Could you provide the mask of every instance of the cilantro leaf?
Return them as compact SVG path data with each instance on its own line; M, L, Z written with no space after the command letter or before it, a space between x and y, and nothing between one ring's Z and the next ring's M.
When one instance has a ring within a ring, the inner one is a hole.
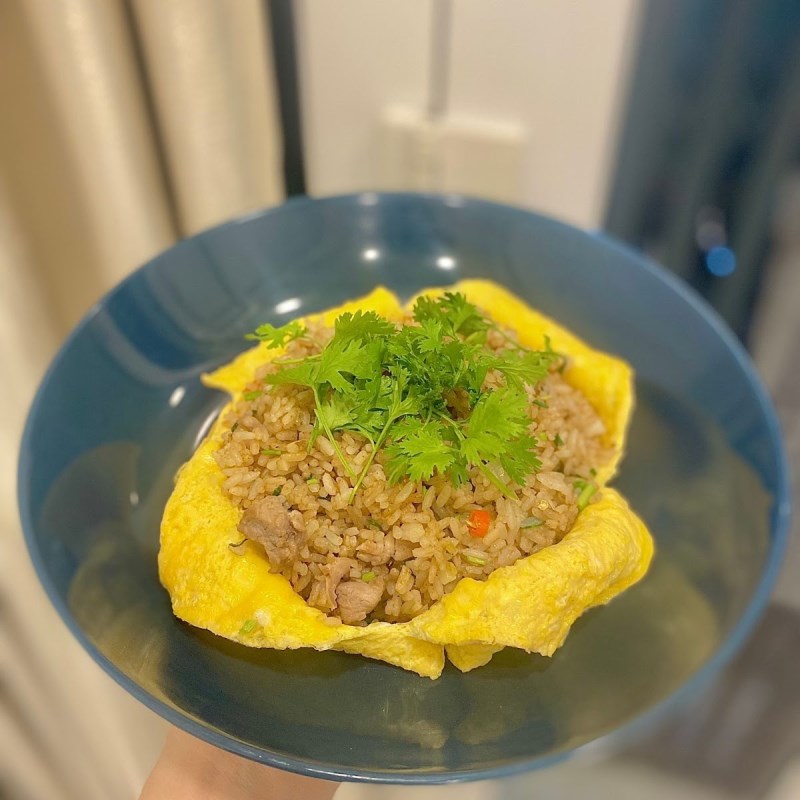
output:
M306 335L307 331L305 327L298 321L292 321L280 327L276 327L268 323L262 324L252 333L246 335L246 339L263 341L270 348L277 348L282 347L290 342Z
M467 301L463 294L447 292L440 301L440 308L452 321L452 327L455 332L464 336L468 336L477 332L487 330L489 324L475 306Z
M478 469L505 494L514 496L500 476L500 469L512 483L523 484L528 475L540 467L535 438L529 434L531 422L526 387L538 384L561 357L546 343L545 351L530 351L501 330L461 294L448 292L437 298L420 297L413 307L414 324L398 326L371 311L342 314L335 322L333 336L319 353L304 358L277 360L278 370L265 378L266 383L306 385L313 391L316 415L308 450L323 431L353 481L351 501L380 450L386 457L385 467L390 480L426 480L442 474L457 485L469 479L471 470ZM333 433L350 430L367 438L373 448L356 476ZM264 325L253 336L277 347L306 333L298 322L280 328ZM497 353L486 346L488 331L499 331L512 346ZM506 384L498 390L486 389L484 385L490 369L500 372Z
M507 450L509 443L525 434L530 421L527 412L527 403L524 393L510 390L506 388L484 393L474 408L464 427L466 436L461 446L462 451L471 462L475 463L496 459Z
M352 383L347 379L347 375L357 378L370 378L379 368L380 351L373 346L365 344L357 340L342 340L335 336L322 352L315 378L315 382L320 384L327 383L333 388L342 391L352 390Z
M553 352L541 352L515 349L500 352L486 361L493 368L501 372L505 378L508 385L521 389L524 384L534 385L546 377L550 367L559 357Z
M373 311L364 312L360 310L354 313L346 312L338 317L335 323L335 336L341 340L354 340L367 341L374 337L386 337L392 335L396 330L394 325Z
M465 426L465 437L461 445L461 451L469 462L478 466L498 463L513 482L522 485L529 474L540 468L541 463L535 452L536 441L528 432L530 421L527 411L527 398L524 391L505 388L484 394L477 403Z
M452 446L445 441L441 424L431 420L427 424L412 426L408 425L404 427L405 435L395 440L386 447L388 475L390 482L394 483L407 476L411 481L429 480L434 474L444 474L457 458Z
M316 413L321 425L335 431L346 427L354 421L354 413L353 408L344 400L345 396L335 393L331 393L329 397L316 408Z
M392 440L396 442L412 434L420 428L419 420L409 417L404 417L395 423L392 429Z
M438 309L437 300L426 295L422 295L416 299L412 312L412 315L415 321L421 324L427 319L438 319L441 315Z
M380 367L380 352L372 344L368 345L356 340L343 341L334 337L319 355L306 358L299 363L281 365L279 371L266 377L267 381L274 384L295 384L313 387L322 384L327 384L340 391L347 391L353 389L353 384L346 376L357 378L370 378Z
M310 357L298 363L289 365L282 365L279 371L275 373L269 374L264 378L265 382L276 385L289 384L293 384L312 387L317 383L318 365L318 359Z
M462 457L455 460L450 466L447 471L447 476L455 486L459 486L468 481L470 476L469 477L468 465Z
M489 324L475 306L467 301L466 297L460 293L445 292L443 296L433 299L425 296L418 298L413 309L414 319L421 324L427 320L437 320L441 322L446 333L452 336L459 334L465 336L488 329Z
M437 351L441 348L443 341L443 327L441 321L433 319L424 319L421 323L418 331L416 343L417 348L421 354L433 353Z
M535 453L536 439L527 435L522 435L512 442L509 442L505 453L501 454L499 458L499 463L511 480L518 485L524 485L527 476L541 468L541 461Z

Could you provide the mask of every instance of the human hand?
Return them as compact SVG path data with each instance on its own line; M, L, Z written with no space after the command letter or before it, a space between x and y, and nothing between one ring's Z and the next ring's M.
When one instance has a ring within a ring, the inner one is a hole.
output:
M295 800L331 800L338 787L338 783L297 775L260 764L229 753L173 728L169 733L162 753L143 789L140 800Z

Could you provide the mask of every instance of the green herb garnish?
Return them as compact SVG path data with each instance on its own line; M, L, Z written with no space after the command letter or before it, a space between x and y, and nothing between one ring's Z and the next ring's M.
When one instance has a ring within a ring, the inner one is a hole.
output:
M464 554L463 557L465 561L472 565L477 566L485 566L487 562L487 558L483 556L479 556L471 554Z
M262 448L260 452L264 455L271 456L277 456L281 455L281 451L277 449Z
M255 620L251 619L245 621L241 627L238 635L247 635L253 632L257 628L258 624Z
M584 481L576 481L575 484L576 488L579 488L579 493L577 503L579 510L583 510L588 504L591 498L597 490L597 487L592 483Z
M376 576L375 572L370 570L361 574L361 580L365 582L369 582L373 580Z
M236 422L234 422L231 428L231 433L235 432L239 425L238 421Z
M305 480L307 484L317 484L320 482L319 478L315 477L316 476L312 476Z
M249 402L255 400L263 394L263 390L255 390L249 391L243 393L243 399Z
M531 516L523 520L520 524L520 528L524 529L533 528L541 526L544 522L540 518Z
M277 328L268 323L261 325L252 333L248 335L244 338L252 340L259 340L266 343L268 347L273 348L282 347L294 340L305 336L307 332L305 328L297 321L293 321L285 325Z
M371 528L378 530L383 531L384 529L383 525L378 521L372 518L366 518L366 525Z
M542 408L549 408L549 404L545 400L539 399L535 399L531 402L535 405Z
M555 446L561 448L564 444L564 442L560 434L556 434L554 441Z
M499 329L460 293L446 293L440 298L419 297L413 309L414 325L397 326L373 312L343 313L336 321L333 336L321 352L299 359L275 359L278 371L265 378L269 383L307 386L313 391L316 418L308 448L324 433L353 482L352 501L378 452L383 450L387 457L385 466L390 482L427 480L437 474L446 475L456 486L468 478L470 468L477 468L506 496L515 497L510 484L522 485L529 474L540 468L535 439L529 432L530 420L525 386L538 384L560 357L547 343L544 351L532 351L511 340L512 346L496 353L486 347L487 331ZM359 433L372 443L372 452L357 474L333 437L338 430ZM305 334L302 328L262 326L253 335L274 348ZM482 387L489 370L499 371L506 385L489 391Z
M280 495L282 491L282 487L278 486L273 490L272 495L273 496L278 496Z

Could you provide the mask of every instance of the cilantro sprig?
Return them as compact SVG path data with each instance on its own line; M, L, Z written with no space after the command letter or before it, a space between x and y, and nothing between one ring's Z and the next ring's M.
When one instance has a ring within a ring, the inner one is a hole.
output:
M313 393L316 415L308 447L324 432L352 481L351 502L379 451L384 451L389 481L425 481L436 475L445 475L457 485L468 479L470 469L477 468L506 495L515 496L510 484L522 485L529 474L540 468L535 439L530 433L529 402L525 386L538 384L561 359L547 341L545 351L529 350L507 336L508 348L496 352L486 346L488 333L498 328L460 293L446 293L438 298L420 297L413 307L413 324L397 326L373 312L344 313L336 320L333 336L319 353L300 358L279 358L274 362L280 368L265 379L268 383L307 386ZM372 446L368 459L356 474L333 435L344 430L364 436ZM264 324L249 336L275 348L307 336L307 330L297 321L278 328ZM493 369L504 377L504 385L496 389L484 389L485 377Z
M285 325L277 328L269 323L266 323L258 327L254 332L247 334L245 338L251 340L259 340L267 343L269 347L282 347L294 340L303 337L306 333L306 329L297 321L293 321Z

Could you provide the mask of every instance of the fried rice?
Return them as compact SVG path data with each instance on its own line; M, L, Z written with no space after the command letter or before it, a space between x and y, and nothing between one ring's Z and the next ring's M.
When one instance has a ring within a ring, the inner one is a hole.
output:
M341 580L367 581L383 588L379 601L365 621L404 622L428 609L465 577L483 581L492 573L561 540L572 527L579 512L579 497L587 485L591 486L595 469L608 462L613 453L602 444L603 423L582 392L569 385L555 367L539 385L527 387L532 434L536 437L541 468L516 489L516 499L507 498L476 468L459 487L442 475L420 482L389 483L384 470L384 454L380 451L351 503L352 482L328 438L321 434L308 450L315 418L312 390L294 385L267 386L263 379L278 367L263 365L225 420L227 431L215 457L225 476L223 487L230 500L244 511L268 496L279 496L286 507L301 516L306 539L296 559L278 569L308 604L324 612L331 625L342 624L335 591ZM337 444L357 472L370 456L371 443L356 433L335 433ZM314 344L305 339L290 343L286 355L297 359L320 351L333 331L316 324L310 331ZM469 515L476 510L489 511L491 522L485 537L474 536ZM501 351L515 332L489 331L487 347ZM490 372L485 388L493 388L503 380Z

